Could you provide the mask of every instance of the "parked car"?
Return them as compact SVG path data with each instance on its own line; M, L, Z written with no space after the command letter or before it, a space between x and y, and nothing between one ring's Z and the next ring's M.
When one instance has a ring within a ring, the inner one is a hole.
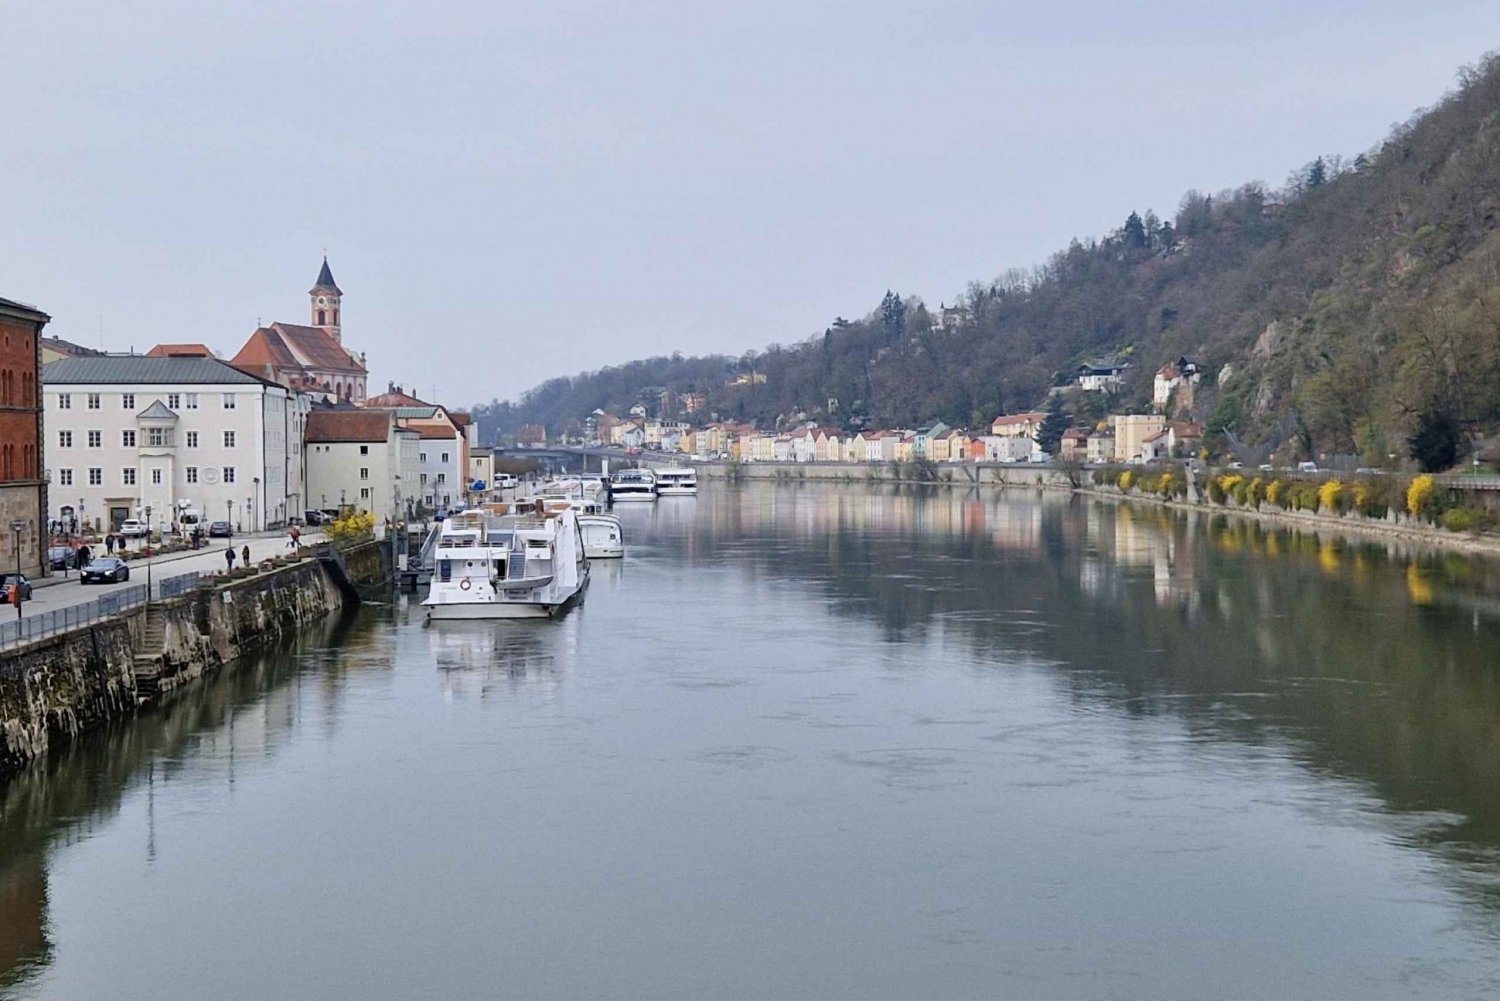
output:
M75 550L67 546L54 546L47 549L47 557L50 568L54 570L63 570L75 568L77 564L77 555Z
M80 573L81 584L95 583L99 584L128 581L130 575L129 566L124 561L114 557L105 557L92 560Z
M309 526L317 526L324 524L324 514L320 510L308 509L304 513L305 524Z
M0 574L0 586L6 599L8 601L11 587L19 583L21 590L21 597L23 601L30 600L32 596L32 585L29 580L24 574L14 573Z
M1317 473L1319 470L1316 462L1310 461L1305 461L1299 463L1297 468L1299 472L1308 473Z
M229 538L234 534L230 522L226 521L215 521L210 524L208 534L210 538L214 538L218 537Z
M118 533L128 538L135 538L147 535L147 529L140 520L134 518L123 520Z

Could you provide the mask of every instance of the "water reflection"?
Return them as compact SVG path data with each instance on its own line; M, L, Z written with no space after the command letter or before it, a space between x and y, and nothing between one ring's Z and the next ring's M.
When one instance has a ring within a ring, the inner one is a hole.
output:
M1024 975L1020 996L1072 997L1093 982L1124 996L1381 996L1465 994L1500 977L1500 629L1500 577L1493 563L1392 542L1302 532L1224 517L1018 491L782 484L707 489L697 498L621 508L630 554L596 566L586 603L559 622L424 623L404 600L313 632L292 649L242 666L0 788L0 995L61 997L90 979L84 957L146 901L167 910L205 878L225 892L226 924L267 954L294 956L222 996L479 996L501 978L520 996L592 996L601 982L638 996L713 997L723 983L763 985L765 996L974 997ZM108 885L94 914L76 901L97 891L78 861L100 840L154 880ZM205 935L202 963L228 965L239 944ZM215 850L181 871L189 828ZM294 947L322 934L327 955Z

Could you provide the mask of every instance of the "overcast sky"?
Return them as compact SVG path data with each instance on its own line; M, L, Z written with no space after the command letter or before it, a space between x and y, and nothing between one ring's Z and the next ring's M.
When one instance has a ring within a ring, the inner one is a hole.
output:
M1500 43L1500 4L1490 0L1217 3L1056 0L1049 2L641 2L199 3L9 3L0 8L5 50L0 296L31 302L55 316L50 333L109 350L145 350L158 341L202 341L230 356L260 321L308 322L307 296L325 247L344 294L345 341L367 352L373 390L395 379L456 407L515 395L545 378L659 353L739 352L820 332L834 316L868 313L888 287L936 303L1011 266L1031 266L1075 237L1112 230L1132 208L1170 216L1185 189L1215 190L1258 179L1274 185L1319 153L1356 154L1451 86L1458 67Z

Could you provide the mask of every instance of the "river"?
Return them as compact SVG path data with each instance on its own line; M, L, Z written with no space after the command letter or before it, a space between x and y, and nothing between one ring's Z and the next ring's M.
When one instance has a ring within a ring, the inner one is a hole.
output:
M560 622L424 625L406 598L312 630L294 645L232 670L0 787L0 997L19 999L814 998L1471 998L1500 996L1500 574L1493 563L1081 497L918 488L755 484L620 509L630 548L624 564L596 563L588 601Z

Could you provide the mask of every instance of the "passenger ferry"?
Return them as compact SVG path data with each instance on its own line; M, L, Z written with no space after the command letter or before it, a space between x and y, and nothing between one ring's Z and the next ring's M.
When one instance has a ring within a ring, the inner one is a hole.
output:
M582 536L585 555L590 559L615 559L624 557L624 536L622 524L618 518L605 514L579 514L578 521Z
M581 599L589 582L589 569L577 516L570 503L539 500L524 507L498 504L449 516L442 525L435 552L435 565L428 596L423 603L429 620L554 617Z
M631 501L655 501L658 493L656 476L648 469L626 469L613 473L610 483L610 494L612 502Z
M660 496L683 495L695 495L697 491L696 471L688 467L675 467L656 470L657 489Z

